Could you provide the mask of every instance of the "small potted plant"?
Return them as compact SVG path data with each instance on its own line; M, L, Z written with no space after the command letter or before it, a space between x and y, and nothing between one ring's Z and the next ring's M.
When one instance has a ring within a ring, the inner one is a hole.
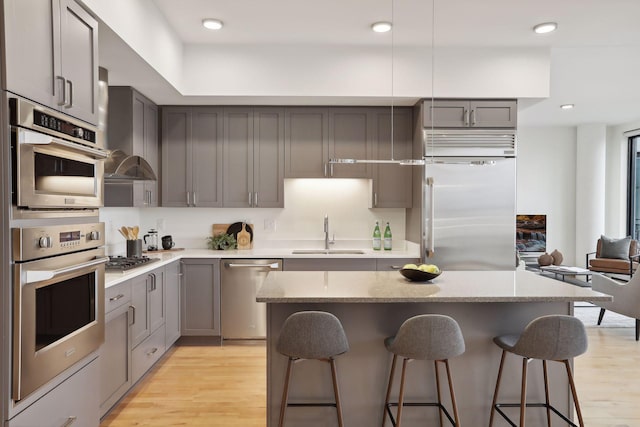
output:
M209 249L216 250L227 250L234 249L238 246L235 237L232 235L223 233L213 236L207 237L207 244Z

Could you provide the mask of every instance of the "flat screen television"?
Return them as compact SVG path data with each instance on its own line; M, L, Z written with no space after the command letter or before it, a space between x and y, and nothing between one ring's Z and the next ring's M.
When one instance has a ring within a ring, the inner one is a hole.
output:
M546 215L542 214L537 215L516 215L516 247L519 252L546 252Z

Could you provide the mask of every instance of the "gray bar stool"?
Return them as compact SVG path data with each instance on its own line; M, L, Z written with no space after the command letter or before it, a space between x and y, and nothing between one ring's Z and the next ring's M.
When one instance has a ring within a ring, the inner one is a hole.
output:
M494 338L494 342L503 350L493 399L489 427L493 425L494 415L496 411L513 426L516 426L501 409L501 407L520 407L520 427L525 427L525 412L527 407L544 407L547 411L547 424L551 427L551 410L572 427L578 427L550 404L547 367L547 360L562 362L565 366L580 427L584 425L569 360L584 353L588 345L586 332L584 326L580 320L574 317L565 315L551 315L540 317L531 321L520 335L505 335ZM497 403L498 395L506 351L523 357L522 364L521 399L520 404L511 404ZM526 403L527 366L530 359L542 359L545 391L545 403Z
M282 399L280 415L279 426L283 426L287 407L310 406L331 406L336 408L339 427L343 427L343 419L338 387L336 369L334 357L349 351L348 341L341 323L337 317L330 313L317 311L305 311L292 314L286 319L281 330L276 347L278 352L288 357L288 362ZM292 371L292 366L294 362L305 359L315 359L327 362L331 365L332 379L335 399L335 403L288 403L288 392Z
M401 326L395 336L386 338L384 342L387 350L393 353L393 357L387 390L382 425L384 427L387 414L394 426L401 426L402 410L404 406L434 406L439 407L440 423L442 427L442 416L443 412L453 426L460 426L455 396L448 359L464 353L465 345L461 330L457 322L449 316L431 314L415 316L406 320ZM410 403L404 403L404 392L407 363L415 359L434 361L435 375L437 394L437 402L429 403L424 402ZM445 365L455 421L441 402L440 384L438 369L438 361ZM390 398L396 363L398 355L403 357L402 371L398 403L390 403ZM391 410L391 406L397 406L397 413L395 421Z

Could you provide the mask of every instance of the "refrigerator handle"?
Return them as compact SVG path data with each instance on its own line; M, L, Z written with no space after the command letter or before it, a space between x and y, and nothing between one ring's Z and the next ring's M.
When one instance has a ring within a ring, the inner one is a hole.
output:
M429 214L428 241L428 246L426 249L426 253L427 257L432 257L434 254L435 245L434 244L434 225L435 203L435 195L434 178L429 176L426 180L427 185L429 188L429 204L430 202L429 210Z

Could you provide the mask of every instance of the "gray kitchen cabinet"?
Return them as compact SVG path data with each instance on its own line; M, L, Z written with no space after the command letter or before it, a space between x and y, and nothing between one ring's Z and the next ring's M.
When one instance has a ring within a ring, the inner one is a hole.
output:
M206 259L182 259L183 282L181 300L181 336L221 336L220 317L220 276L219 259Z
M160 177L158 127L158 108L154 103L132 87L111 86L109 90L108 133L107 148L111 150L119 149L130 155L140 156L146 160L152 168L158 178ZM158 181L142 181L112 182L106 181L105 186L105 206L130 207L158 207Z
M327 176L328 170L327 160L329 149L329 108L303 107L285 108L285 178L322 178Z
M453 99L435 99L434 101L424 100L423 126L428 129L432 126L436 128L516 128L517 122L517 100L475 100Z
M180 307L181 281L180 262L176 261L165 266L165 274L164 278L165 294L165 347L168 348L180 337Z
M4 427L56 427L73 425L91 427L98 427L100 422L99 407L99 395L93 391L100 380L98 359L94 359L48 393L6 423Z
M329 159L338 158L369 159L373 154L373 133L375 128L373 110L367 107L334 107L328 108L306 107L298 107L285 109L285 178L321 178L325 177L348 178L371 178L371 165L363 164L342 165L329 163Z
M399 270L406 264L410 263L420 265L420 258L376 258L376 270L379 271L395 270Z
M283 260L283 271L369 271L376 271L376 258L326 258L288 258Z
M162 107L162 206L173 207L197 206L204 207L222 207L223 157L222 153L223 143L223 123L222 108L202 107Z
M98 123L98 22L74 0L4 0L5 72L6 87L11 92L93 124Z
M372 164L372 187L371 208L412 208L412 172L414 167L396 164ZM393 159L399 160L412 158L413 113L411 108L394 108L393 115ZM374 110L375 117L373 121L376 127L374 133L373 158L377 160L389 160L391 156L391 111L388 107Z
M132 309L131 305L131 282L127 281L119 285L108 288L105 292L105 340L100 349L99 363L100 367L100 380L99 384L100 394L100 417L104 416L109 410L129 389L132 385L132 363L131 359L132 341L130 322Z
M329 159L372 159L374 123L375 119L372 108L346 107L329 108ZM371 165L364 163L359 164L330 164L328 173L330 177L343 178L371 178Z
M132 362L132 379L135 384L159 359L164 353L166 349L165 344L165 334L164 325L162 325L141 343L133 349L131 356Z
M223 175L223 207L284 207L284 110L280 108L225 107L224 112Z
M133 315L132 326L132 345L134 348L155 331L159 326L164 325L165 318L164 303L164 270L160 268L132 279L131 278Z

